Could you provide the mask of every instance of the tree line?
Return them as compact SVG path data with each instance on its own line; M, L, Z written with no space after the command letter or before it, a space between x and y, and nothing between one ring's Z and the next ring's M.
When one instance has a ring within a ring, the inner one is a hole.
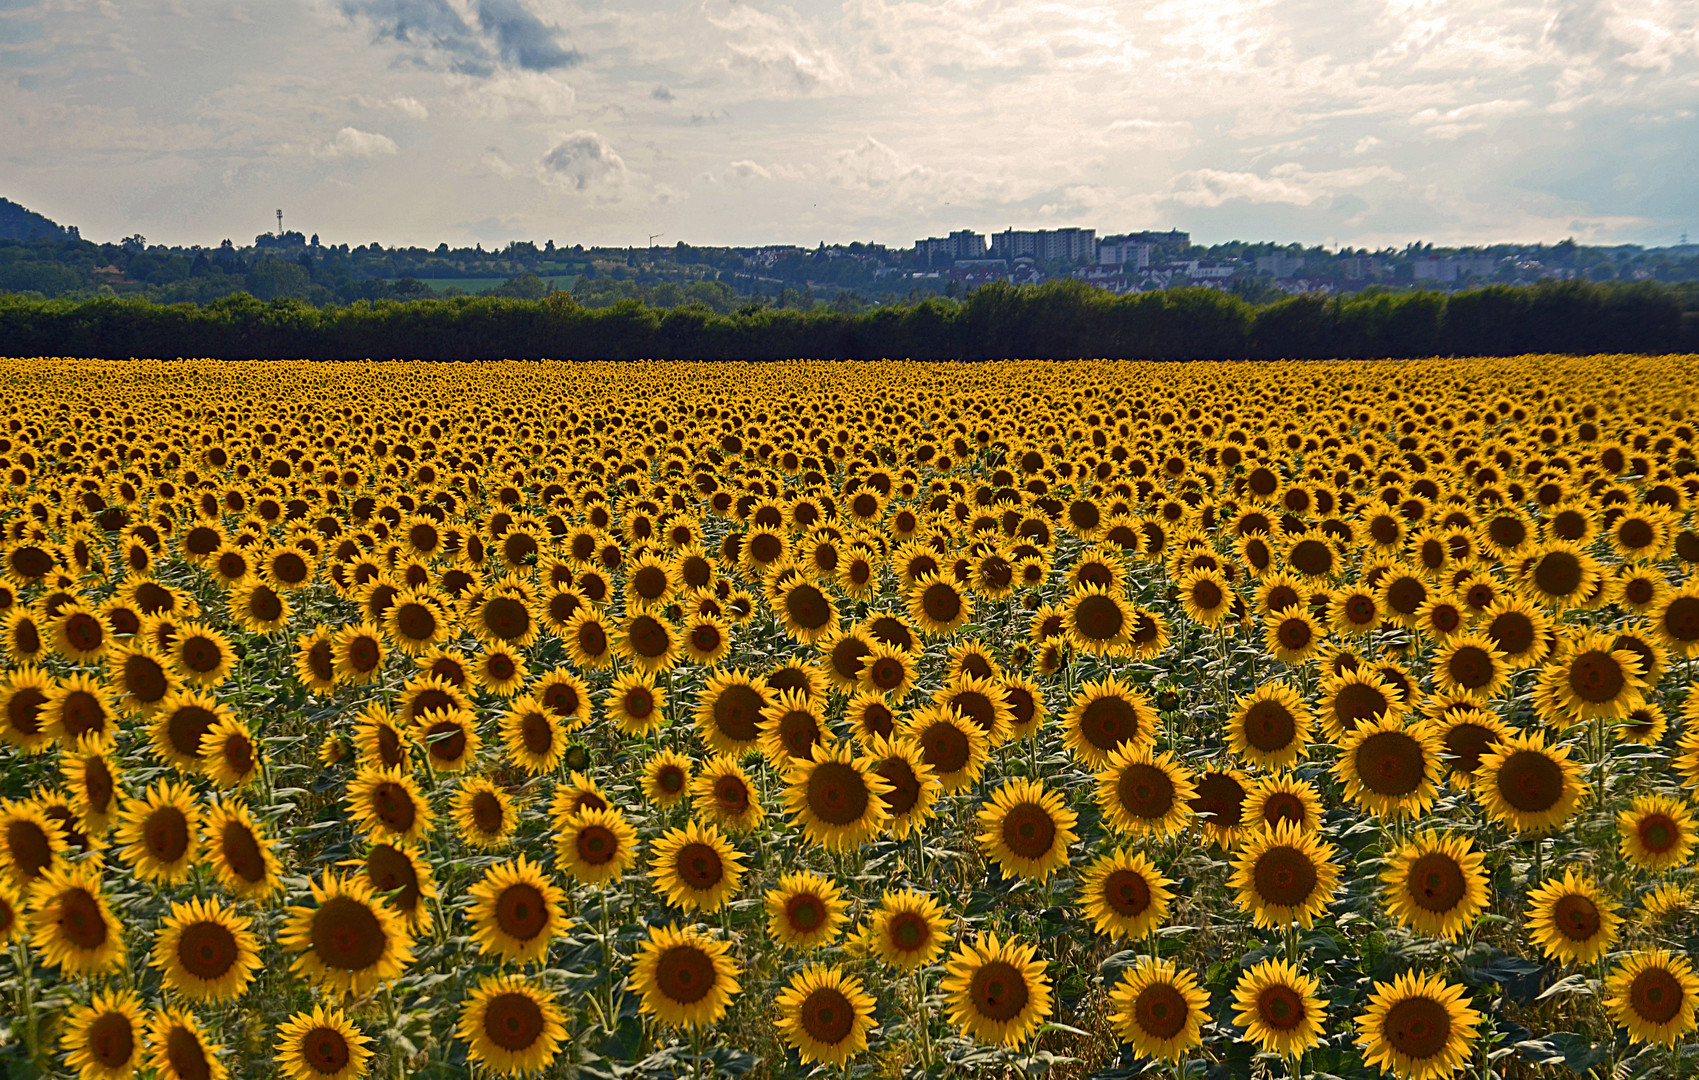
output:
M114 299L46 300L0 295L0 351L20 356L372 359L720 359L847 358L984 359L1005 358L1292 359L1699 351L1699 312L1685 311L1681 293L1656 283L1606 284L1568 281L1525 286L1496 285L1456 292L1364 292L1340 296L1304 294L1257 305L1224 291L1195 287L1118 296L1077 282L984 286L960 301L936 298L856 312L746 306L725 314L698 303L664 309L629 300L593 309L560 292L541 299L478 297L317 307L293 298L265 302L243 293L200 305Z

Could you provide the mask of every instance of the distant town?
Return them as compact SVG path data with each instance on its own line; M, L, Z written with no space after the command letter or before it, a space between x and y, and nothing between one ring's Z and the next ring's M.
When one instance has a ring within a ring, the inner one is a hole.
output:
M897 248L875 243L740 246L644 245L613 247L518 240L495 246L421 248L332 242L279 224L249 241L183 246L154 245L140 234L101 244L8 200L0 199L0 292L55 298L128 296L160 302L207 302L244 291L263 300L291 298L319 304L477 295L536 297L562 292L591 307L633 301L664 307L700 304L722 313L758 306L811 308L824 305L850 312L932 296L958 298L988 283L1036 284L1071 279L1118 294L1191 286L1225 290L1257 302L1288 294L1468 288L1492 283L1527 284L1545 280L1687 283L1699 294L1699 244L1668 245L1506 244L1452 249L1423 243L1376 250L1237 241L1201 245L1181 230L1106 233L1081 227L979 233L966 228Z

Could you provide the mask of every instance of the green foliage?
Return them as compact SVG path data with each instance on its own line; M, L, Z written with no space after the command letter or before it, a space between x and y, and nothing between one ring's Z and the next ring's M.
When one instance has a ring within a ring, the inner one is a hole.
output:
M935 298L867 308L853 299L815 305L812 297L787 289L775 304L744 303L722 282L640 287L629 281L582 279L574 289L575 304L550 303L546 284L534 273L516 275L487 296L408 300L373 300L316 309L303 303L322 290L298 262L268 257L256 260L244 279L250 293L216 298L216 290L183 297L211 302L162 304L101 298L75 301L0 295L0 338L22 355L370 358L775 359L794 357L1256 359L1611 352L1656 353L1691 349L1699 327L1676 290L1652 283L1600 285L1577 280L1528 286L1495 285L1453 293L1366 291L1341 297L1305 294L1258 305L1220 289L1186 288L1117 296L1073 280L1038 286L989 285L959 301ZM19 276L19 286L49 293L24 262L0 270ZM396 295L426 296L417 288Z

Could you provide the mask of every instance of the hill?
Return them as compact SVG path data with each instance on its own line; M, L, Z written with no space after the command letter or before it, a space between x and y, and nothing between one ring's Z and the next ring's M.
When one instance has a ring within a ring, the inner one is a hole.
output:
M73 239L78 237L77 228L62 226L46 217L4 198L0 198L0 240L44 240Z

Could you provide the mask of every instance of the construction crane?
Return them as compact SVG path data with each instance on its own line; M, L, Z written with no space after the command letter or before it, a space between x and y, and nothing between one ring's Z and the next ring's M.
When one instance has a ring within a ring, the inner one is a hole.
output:
M655 245L655 240L664 236L666 234L649 234L648 238L649 242L648 246L652 249Z

